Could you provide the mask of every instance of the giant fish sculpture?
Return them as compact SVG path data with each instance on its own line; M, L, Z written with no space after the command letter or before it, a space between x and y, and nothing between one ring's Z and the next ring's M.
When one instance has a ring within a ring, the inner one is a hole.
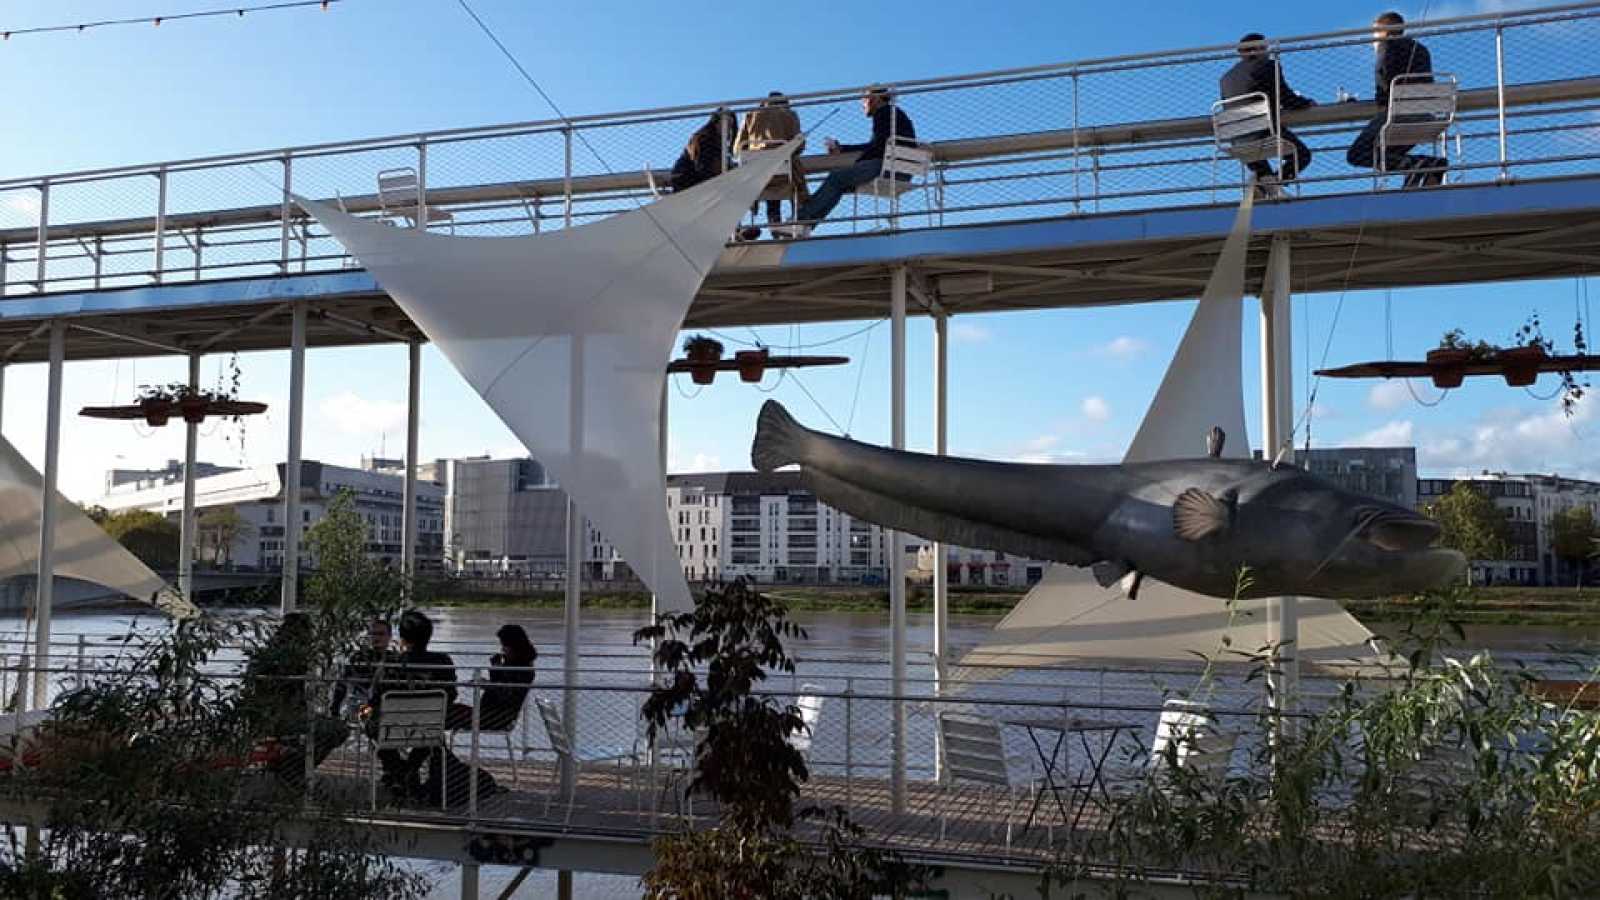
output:
M1102 587L1117 583L1133 598L1144 576L1195 592L1221 598L1290 595L1351 598L1419 592L1460 579L1466 562L1460 552L1432 547L1441 532L1434 521L1402 506L1345 490L1295 467L1255 461L1201 458L1114 465L1042 465L1005 463L895 451L813 431L798 424L780 403L770 400L761 408L751 461L762 472L797 463L817 498L855 517L946 543L1001 551L1093 569ZM1241 592L1239 573L1249 573Z

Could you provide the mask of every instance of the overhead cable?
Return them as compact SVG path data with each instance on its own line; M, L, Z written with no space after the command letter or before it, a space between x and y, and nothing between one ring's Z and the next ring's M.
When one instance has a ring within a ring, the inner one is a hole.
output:
M146 15L135 17L87 21L82 23L7 29L0 29L0 39L9 40L14 36L69 32L79 33L94 29L116 26L147 25L158 27L165 23L186 20L221 17L243 18L247 13L316 7L326 11L334 4L345 0L284 0L279 2L227 7L165 15Z

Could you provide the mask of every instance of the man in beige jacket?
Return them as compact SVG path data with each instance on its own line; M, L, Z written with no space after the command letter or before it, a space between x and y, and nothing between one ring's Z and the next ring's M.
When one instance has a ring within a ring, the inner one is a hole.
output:
M780 145L802 133L799 118L782 92L773 90L761 106L746 114L735 141L735 153L743 153ZM795 149L788 174L775 178L765 191L768 223L773 226L782 221L782 197L790 196L796 210L810 197L800 156L805 144L803 139ZM740 235L750 240L759 235L758 230L749 227ZM780 236L775 228L774 235Z

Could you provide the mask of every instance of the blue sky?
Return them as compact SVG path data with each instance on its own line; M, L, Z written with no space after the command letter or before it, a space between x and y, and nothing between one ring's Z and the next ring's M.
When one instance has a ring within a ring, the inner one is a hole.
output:
M388 134L546 118L551 113L452 0L347 0L330 8L16 38L0 44L0 76L8 86L6 141L0 143L0 177L8 178ZM775 85L798 91L1225 42L1248 30L1289 35L1357 26L1376 10L1365 3L1285 4L1130 2L1108 9L1054 0L985 6L930 0L914 5L820 0L803 8L733 3L687 18L681 5L611 2L534 4L523 0L474 0L474 5L569 115L761 94ZM1191 304L971 316L952 323L951 451L1002 458L1097 460L1121 455L1184 328ZM1484 379L1430 408L1417 404L1401 384L1323 382L1312 422L1312 444L1416 444L1427 472L1506 468L1600 474L1591 438L1600 428L1595 402L1564 420L1554 404ZM383 449L396 456L403 442L404 350L313 351L309 361L306 455L341 464ZM182 432L94 422L71 415L79 405L127 400L137 384L182 377L180 360L71 364L67 374L63 488L76 499L92 499L108 466L146 465L182 455ZM1395 292L1391 304L1396 355L1419 355L1451 326L1494 340L1507 337L1534 308L1559 339L1571 334L1576 285L1566 281ZM827 428L830 420L794 384L767 382L770 395L731 381L694 394L687 382L672 392L671 468L744 468L755 409L769 395L783 400L807 423ZM832 417L866 440L887 440L889 331L884 325L834 346L857 363L801 376ZM422 455L514 454L517 443L431 348L426 355ZM286 353L244 356L245 394L272 402L274 412L250 425L243 452L221 432L206 436L201 455L217 462L269 463L283 458ZM213 7L217 0L25 0L0 7L0 30ZM1384 357L1388 336L1384 294L1348 294L1327 358L1333 364ZM36 463L42 455L43 367L15 366L6 375L4 431ZM1321 360L1338 296L1296 297L1297 415L1306 404L1305 362ZM910 443L931 446L929 326L917 320L910 325ZM769 344L813 343L859 330L864 323L758 330ZM1490 10L1503 4L1467 2L1402 5L1402 10L1436 16ZM1255 427L1254 334L1247 326L1246 391ZM846 140L863 140L862 122L839 118L826 127ZM1368 74L1357 70L1348 83L1363 90Z

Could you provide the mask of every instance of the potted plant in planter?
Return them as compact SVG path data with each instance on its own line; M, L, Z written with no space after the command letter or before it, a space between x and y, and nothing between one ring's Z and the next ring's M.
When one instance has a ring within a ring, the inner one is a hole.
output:
M1457 328L1447 332L1442 336L1438 347L1427 352L1426 360L1431 369L1431 377L1435 386L1441 388L1457 388L1462 384L1465 366L1472 362L1485 360L1493 355L1494 348L1481 340L1475 344L1470 343L1461 329Z
M1537 381L1541 366L1552 350L1554 344L1542 335L1539 317L1536 311L1518 330L1514 336L1515 344L1510 347L1498 349L1494 356L1503 366L1503 377L1509 387L1529 387Z
M694 384L705 385L713 383L717 369L716 364L721 360L724 350L722 343L712 338L702 335L693 335L686 339L683 345L683 351L691 363L691 374Z
M173 389L175 385L142 385L136 401L148 425L154 427L165 426L173 413L178 409Z
M769 348L762 347L755 350L744 350L735 352L735 359L738 364L741 381L749 383L758 383L762 380L769 355Z

